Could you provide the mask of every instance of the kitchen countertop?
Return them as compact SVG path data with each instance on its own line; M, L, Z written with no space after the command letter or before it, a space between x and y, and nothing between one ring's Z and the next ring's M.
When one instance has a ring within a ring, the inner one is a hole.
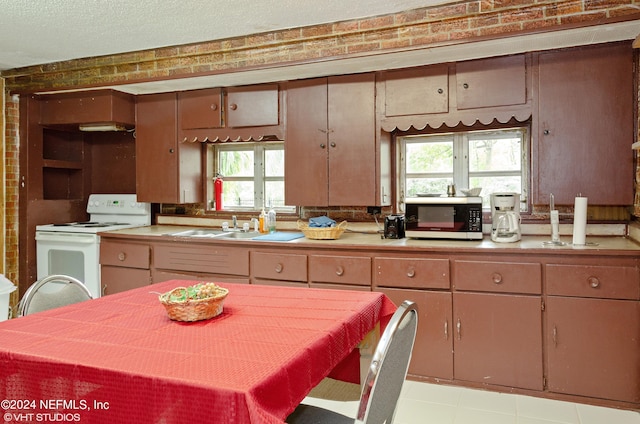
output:
M533 236L523 235L522 240L514 243L494 243L486 233L482 240L446 240L424 239L382 239L379 234L354 232L347 231L337 240L311 240L303 237L290 241L286 241L226 240L222 238L210 238L176 237L168 234L200 227L168 225L154 225L149 226L102 232L101 236L135 239L147 239L185 242L194 243L223 243L232 245L269 246L296 245L297 248L316 248L339 247L343 249L349 249L370 250L374 249L408 251L417 251L421 250L450 252L454 250L459 253L485 251L490 254L499 251L506 253L522 253L523 249L529 253L547 253L554 252L566 254L579 254L616 253L626 256L633 256L640 255L640 244L629 237L619 236L587 236L587 246L575 246L571 244L571 236L560 237L566 244L562 246L548 246L543 243L549 240L549 236Z

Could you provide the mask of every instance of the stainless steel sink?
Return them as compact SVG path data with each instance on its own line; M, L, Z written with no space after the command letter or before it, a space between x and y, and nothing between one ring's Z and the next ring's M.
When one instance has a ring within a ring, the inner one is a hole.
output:
M233 230L225 231L221 229L203 228L205 229L194 229L165 234L169 236L196 238L209 238L232 239L245 239L243 240L251 239L260 235L260 233L254 231L248 232Z
M171 233L166 234L170 236L183 237L216 237L225 234L224 230L218 229L213 229L207 228L205 229L194 229Z
M256 237L260 235L260 233L255 231L251 232L234 231L230 231L228 232L224 232L218 236L217 237L217 238L224 239L251 239Z

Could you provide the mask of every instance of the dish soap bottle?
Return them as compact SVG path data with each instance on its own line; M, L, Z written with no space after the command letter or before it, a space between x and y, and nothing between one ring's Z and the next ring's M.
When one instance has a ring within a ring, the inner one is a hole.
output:
M265 233L267 232L266 215L265 211L263 207L260 213L259 218L259 232L261 233Z
M268 230L271 234L276 232L276 212L273 208L272 206L271 206L268 212L267 219L268 226Z

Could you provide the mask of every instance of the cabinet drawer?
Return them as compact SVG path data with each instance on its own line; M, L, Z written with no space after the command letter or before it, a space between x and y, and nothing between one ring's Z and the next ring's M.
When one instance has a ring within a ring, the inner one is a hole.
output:
M252 277L266 279L290 281L307 281L307 259L306 255L289 254L281 254L257 252L251 252L251 263Z
M154 247L153 258L154 268L158 269L197 272L212 274L236 275L249 276L249 251L246 249L217 246L204 245L194 246L178 246L162 245Z
M320 282L339 283L355 285L371 285L371 259L367 257L331 256L317 255L313 255L309 257L309 280L312 282Z
M396 258L374 258L374 286L413 288L441 288L445 289L450 287L450 280L449 259L418 259Z
M552 295L621 299L640 300L640 276L637 268L630 266L596 266L574 265L547 264L545 268L547 293Z
M150 261L150 245L125 243L119 242L109 241L102 239L100 245L100 264L131 268L149 269Z
M532 294L541 294L541 264L535 263L492 262L460 260L462 261L454 261L453 270L453 284L456 290L467 290L493 292L502 292Z

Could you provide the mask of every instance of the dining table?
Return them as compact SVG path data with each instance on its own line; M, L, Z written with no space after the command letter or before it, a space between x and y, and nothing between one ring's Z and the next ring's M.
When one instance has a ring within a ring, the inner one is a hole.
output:
M341 380L359 381L358 346L366 336L389 320L397 307L383 294L378 292L248 284L216 283L229 290L221 314L211 319L189 322L171 320L157 295L179 287L194 285L194 281L171 280L22 317L0 322L0 409L5 423L31 422L130 423L172 424L177 423L283 423L300 402L325 378L334 374Z

